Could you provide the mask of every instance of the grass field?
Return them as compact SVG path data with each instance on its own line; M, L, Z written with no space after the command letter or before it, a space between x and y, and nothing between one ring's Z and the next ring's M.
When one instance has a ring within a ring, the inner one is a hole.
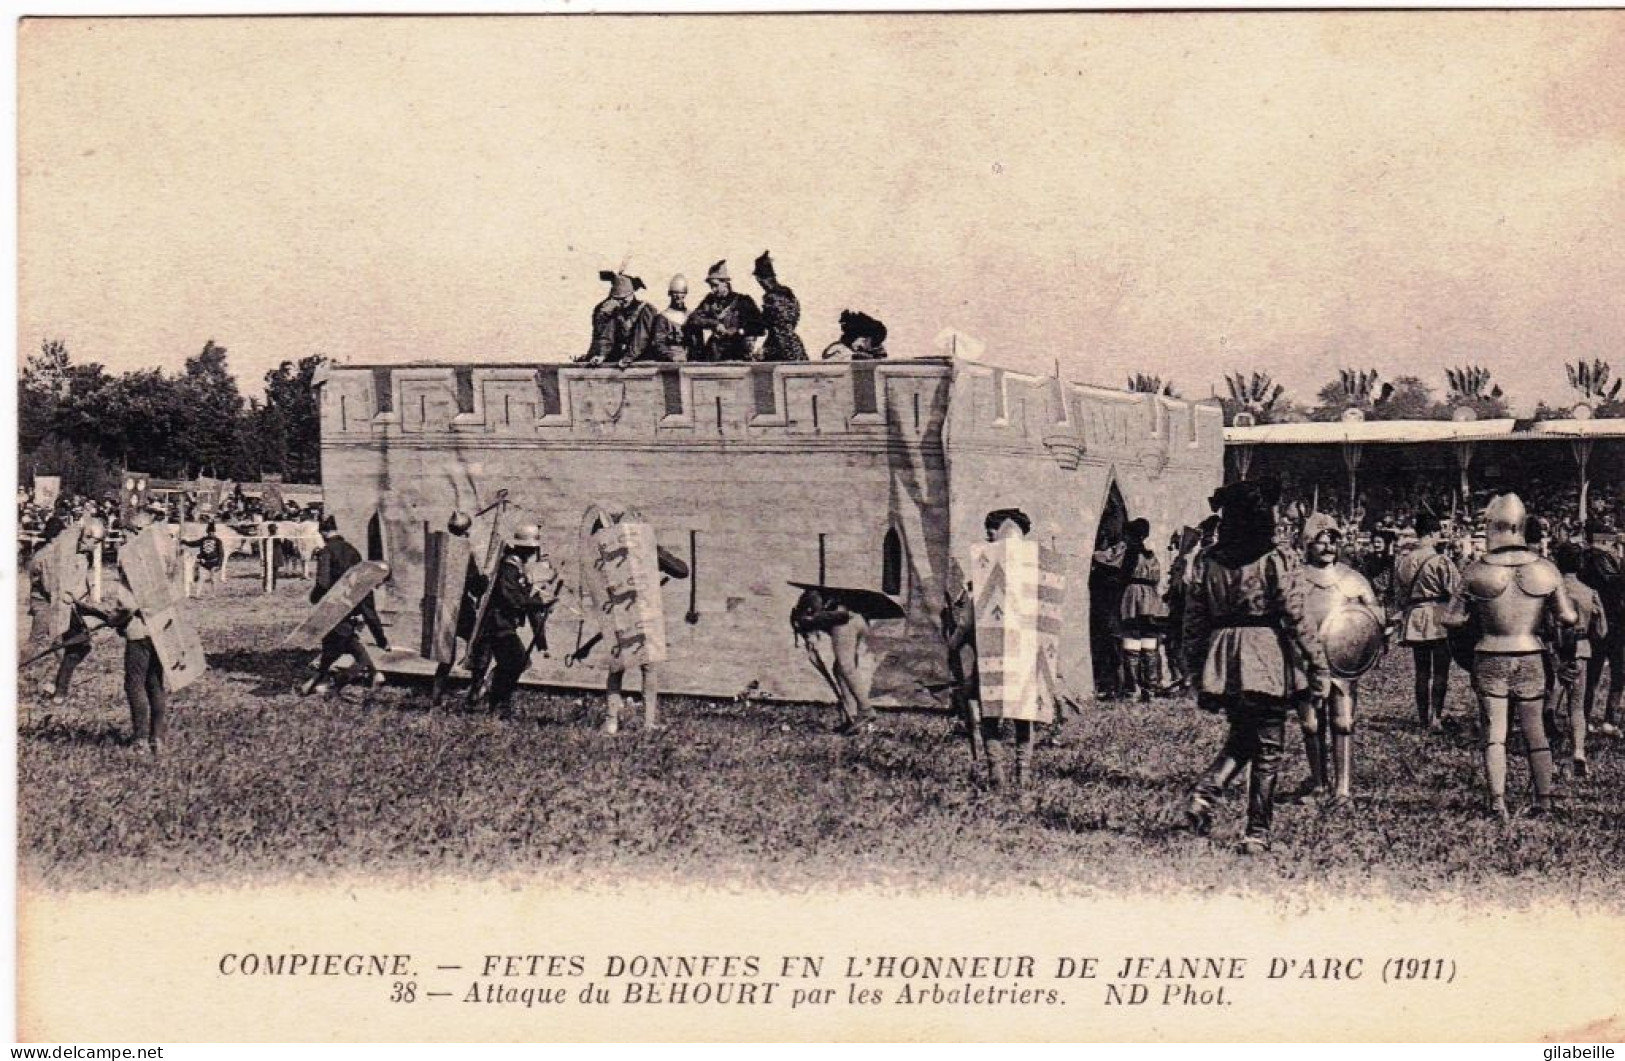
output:
M295 696L309 656L276 647L304 610L305 583L289 583L268 599L245 577L193 612L210 655L211 673L172 702L168 752L158 761L122 744L129 725L121 687L122 641L102 633L65 707L46 707L33 692L54 668L43 662L23 675L19 755L19 862L25 880L48 887L135 887L375 873L407 876L515 874L527 880L664 881L796 889L860 884L888 888L1033 888L1058 893L1263 890L1287 902L1320 886L1348 896L1449 897L1513 904L1555 899L1589 907L1625 908L1625 744L1595 736L1590 778L1563 781L1560 815L1503 829L1484 813L1477 757L1469 734L1419 734L1409 702L1409 657L1395 651L1367 678L1357 736L1357 805L1325 817L1311 804L1278 808L1275 852L1238 872L1239 798L1220 809L1213 839L1197 839L1179 827L1186 789L1221 741L1222 722L1182 700L1098 705L1065 727L1063 747L1039 749L1035 782L1024 805L970 784L968 753L943 716L892 715L880 733L847 739L829 732L833 709L666 698L667 732L597 734L601 697L522 692L520 719L427 711L426 685L393 684L373 695ZM1305 774L1298 736L1290 732L1283 792ZM1470 695L1457 671L1450 702L1464 716ZM1524 802L1525 770L1513 755L1513 805Z

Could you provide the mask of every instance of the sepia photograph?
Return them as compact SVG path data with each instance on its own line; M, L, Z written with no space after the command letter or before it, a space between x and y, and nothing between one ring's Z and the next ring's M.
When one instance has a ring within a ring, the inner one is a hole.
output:
M1091 1041L1611 1043L1625 1038L1625 12L1610 9L26 17L17 21L16 763L16 1039L25 1042Z

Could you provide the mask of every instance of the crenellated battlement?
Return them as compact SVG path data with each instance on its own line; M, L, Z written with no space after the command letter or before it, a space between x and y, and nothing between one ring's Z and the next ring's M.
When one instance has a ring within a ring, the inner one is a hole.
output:
M945 423L955 446L985 446L1042 451L1064 464L1110 457L1181 463L1191 449L1222 449L1222 418L1217 405L1094 387L977 363L922 359L851 363L695 364L608 368L558 364L423 365L337 367L327 373L320 388L322 435L326 445L365 444L382 441L441 445L457 441L496 445L613 440L628 444L748 442L809 444L855 442L940 446Z

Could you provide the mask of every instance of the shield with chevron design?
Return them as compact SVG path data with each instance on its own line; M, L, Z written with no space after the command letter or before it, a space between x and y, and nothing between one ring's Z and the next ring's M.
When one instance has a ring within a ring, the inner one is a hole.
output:
M982 715L1046 723L1053 722L1058 685L1057 667L1065 583L1060 554L1035 542L1014 537L972 546L969 569L973 588Z

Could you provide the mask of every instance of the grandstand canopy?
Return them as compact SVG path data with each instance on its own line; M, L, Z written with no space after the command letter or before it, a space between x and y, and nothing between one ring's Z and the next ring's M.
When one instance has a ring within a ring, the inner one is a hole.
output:
M1485 440L1510 436L1517 422L1512 419L1473 421L1421 420L1304 422L1226 428L1225 439L1228 444L1295 444L1328 445L1348 442L1390 444ZM1563 423L1594 423L1594 421L1563 421Z

